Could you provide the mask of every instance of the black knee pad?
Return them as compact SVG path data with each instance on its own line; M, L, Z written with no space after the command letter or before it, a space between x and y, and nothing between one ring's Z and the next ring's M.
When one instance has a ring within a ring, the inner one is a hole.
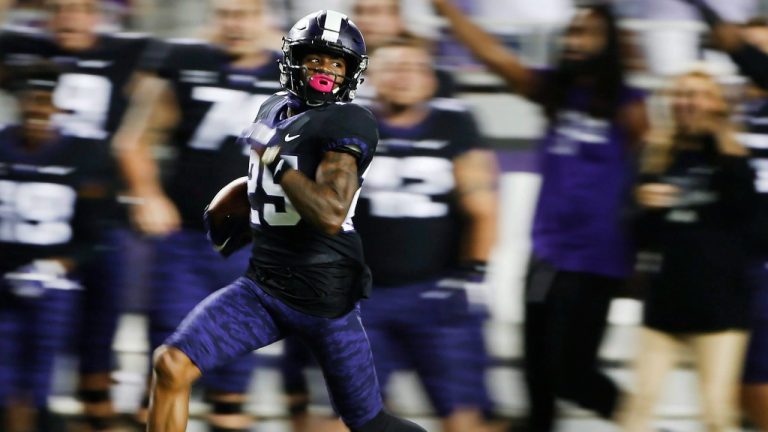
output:
M382 410L377 416L360 427L352 429L352 432L426 432L426 430L416 424L403 419L398 418Z

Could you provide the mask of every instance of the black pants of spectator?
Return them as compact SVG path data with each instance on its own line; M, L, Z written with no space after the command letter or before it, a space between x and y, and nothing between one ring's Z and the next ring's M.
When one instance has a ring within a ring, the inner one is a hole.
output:
M611 300L623 284L623 280L586 273L561 271L542 261L533 259L526 284L526 312L524 352L525 375L530 407L528 426L531 432L546 432L554 430L557 398L566 399L594 412L605 418L612 418L617 407L620 394L617 386L598 369L598 351L606 326L607 314Z

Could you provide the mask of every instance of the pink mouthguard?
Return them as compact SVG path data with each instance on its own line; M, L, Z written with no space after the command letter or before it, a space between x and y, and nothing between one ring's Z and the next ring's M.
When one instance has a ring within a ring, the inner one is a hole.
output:
M314 74L309 80L309 85L314 89L321 92L328 93L332 92L334 85L334 79L328 75L322 74Z

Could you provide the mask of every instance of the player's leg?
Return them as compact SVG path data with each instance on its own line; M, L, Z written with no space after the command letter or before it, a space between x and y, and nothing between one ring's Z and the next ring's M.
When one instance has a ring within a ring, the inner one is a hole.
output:
M620 287L621 280L581 273L559 272L547 301L550 306L549 315L551 354L554 367L553 374L555 394L595 412L604 418L611 419L616 415L620 395L618 387L610 378L600 371L598 364L598 352L607 324L607 315L611 300Z
M152 352L161 346L165 340L173 334L178 326L194 307L219 287L227 285L227 282L217 283L207 280L206 275L207 262L197 258L201 255L210 258L208 251L210 247L205 243L201 245L194 241L195 236L191 236L185 231L180 231L152 242L153 252L156 258L152 266L148 314L150 350ZM146 397L144 406L137 415L139 422L146 423L146 410L150 399ZM230 275L230 280L238 276L237 272ZM150 358L150 371L154 359Z
M79 304L82 297L82 291L72 290L46 289L44 296L35 306L34 315L34 325L31 332L28 336L31 349L25 381L31 390L31 399L38 418L39 430L48 430L44 427L39 427L46 424L48 412L48 400L51 390L51 385L55 356L63 349L73 336L72 331L74 319Z
M526 282L525 300L524 345L524 375L528 399L529 410L527 424L529 430L545 432L553 430L555 418L555 405L552 358L550 334L550 308L546 301L557 276L557 270L542 261L532 258Z
M15 406L16 389L21 367L21 350L24 339L23 335L29 316L21 307L20 301L6 291L0 280L0 354L0 404L3 414L0 418L0 430L11 431L18 428L14 425L19 421L26 421L18 418L19 413Z
M373 353L377 378L385 401L390 400L387 389L392 375L395 371L415 368L412 358L406 350L405 333L409 326L413 324L414 315L418 314L414 301L418 299L418 295L408 290L390 287L374 287L370 298L361 304L361 318Z
M154 348L160 345L175 329L189 312L200 302L217 289L243 273L247 269L250 250L244 249L225 259L214 251L204 233L190 230L182 230L156 246L156 252L161 260L154 271L152 312L150 316L150 338ZM213 430L223 429L238 430L250 428L253 418L242 411L246 393L255 364L255 357L249 353L244 356L208 372L201 382L207 390L206 399L211 403L212 411L208 419Z
M226 431L230 432L250 430L253 420L252 416L245 412L244 406L247 401L247 392L251 379L252 373L256 364L256 358L252 353L239 357L233 361L212 370L202 378L202 383L206 390L206 400L212 408L207 418L212 432Z
M756 320L753 324L745 367L742 389L742 405L749 419L754 423L758 430L768 430L768 319Z
M192 383L202 374L259 348L283 338L283 330L274 320L257 293L262 291L248 278L239 278L235 282L211 295L196 307L184 320L177 331L156 351L148 421L148 432L184 432L187 423L189 397Z
M304 343L298 337L291 335L284 340L284 350L280 365L280 370L283 381L283 390L286 395L293 432L344 432L349 431L337 415L327 416L314 414L309 411L310 396L309 387L304 373L307 368L317 365L311 353Z
M708 431L713 432L724 432L736 429L738 422L738 388L743 366L744 356L749 338L745 331L725 331L716 333L695 335L690 338L696 356L697 366L700 376L704 420Z
M635 363L634 392L629 398L621 414L621 422L626 432L647 432L650 428L653 419L656 406L662 392L667 374L674 367L679 355L681 344L674 336L645 327L641 331L641 338Z
M85 417L90 429L94 431L108 431L114 422L115 414L110 395L112 383L111 375L113 360L112 344L120 311L119 305L122 292L122 285L119 273L125 264L121 260L121 252L124 245L122 235L115 230L106 234L102 245L98 249L97 256L81 272L84 278L83 283L86 288L83 298L79 348L80 360L80 372L77 396L83 404Z
M444 432L477 431L487 430L482 414L489 401L485 384L485 369L487 362L480 318L470 313L466 293L460 290L443 289L438 291L432 286L429 291L440 295L420 295L416 302L421 310L402 336L403 341L438 415L442 420Z
M184 352L171 346L164 345L155 350L153 358L154 372L150 392L150 398L147 423L148 431L161 432L159 431L180 432L185 431L188 419L188 409L192 383L201 376L202 372Z
M256 357L251 352L215 369L202 378L202 383L206 390L206 400L211 404L211 412L207 418L213 432L229 432L250 430L254 418L244 410L248 397L248 390L256 364ZM200 266L207 268L208 272L206 278L210 286L217 287L225 285L235 275L241 275L247 270L251 253L250 248L243 248L225 259L210 247L210 242L205 234L200 233L197 239L200 250L207 253L197 253Z
M310 399L308 383L304 374L305 368L309 366L313 361L308 350L301 340L292 334L284 339L282 357L280 363L280 371L284 393L287 399L288 408L293 432L303 432L308 431L309 414L308 410Z
M3 338L8 337L13 341L8 352L3 351L3 356L10 356L2 362L12 370L8 400L9 404L7 431L47 431L48 398L50 391L54 357L73 336L71 332L75 310L78 304L80 292L75 290L46 289L34 295L9 295L5 299L12 310L1 311L3 321L9 318L16 323L10 326L3 324Z
M166 238L156 239L151 242L152 251L155 258L150 271L149 303L148 314L150 352L153 352L160 347L167 338L171 336L190 311L208 295L213 287L209 288L205 286L205 282L198 273L199 267L190 263L188 258L195 256L192 251L187 251L182 233L176 233ZM139 423L146 424L151 382L151 374L154 357L148 358L150 375L147 381L147 394L136 417Z
M419 426L388 414L383 408L383 404L373 362L373 358L368 340L360 319L359 309L357 308L343 316L335 319L325 319L313 317L303 314L290 314L290 323L307 344L320 364L334 405L345 423L353 432L393 432L424 431Z
M742 406L746 415L758 430L768 431L768 271L764 262L760 261L752 267L751 278L753 293L752 304L753 316L750 339L745 362L741 396Z

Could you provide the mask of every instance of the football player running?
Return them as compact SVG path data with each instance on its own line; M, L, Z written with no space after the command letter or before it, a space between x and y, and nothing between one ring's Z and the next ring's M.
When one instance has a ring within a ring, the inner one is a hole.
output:
M346 16L334 11L319 11L298 21L284 40L281 81L287 91L277 93L263 104L255 121L243 137L251 146L248 176L227 187L212 203L205 215L209 223L211 241L225 255L243 244L243 232L250 227L253 239L248 273L201 302L155 353L154 372L148 425L151 432L182 432L186 427L191 383L214 367L293 334L302 339L319 361L335 406L347 426L354 432L383 431L423 431L421 427L390 415L384 411L368 339L360 321L359 300L368 294L371 276L363 261L362 246L351 219L363 177L374 154L378 138L374 117L364 108L350 103L368 61L363 36Z

